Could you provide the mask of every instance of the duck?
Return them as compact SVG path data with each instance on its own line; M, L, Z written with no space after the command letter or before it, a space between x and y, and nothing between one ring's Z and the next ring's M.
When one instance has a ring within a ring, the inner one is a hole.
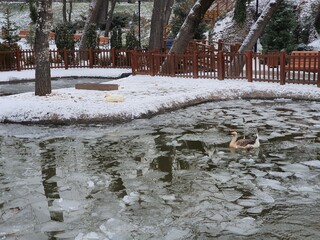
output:
M254 138L250 138L246 139L247 138L239 139L238 138L238 134L236 131L232 131L231 133L232 137L230 144L229 142L229 146L230 148L243 149L248 149L259 148L260 146L259 136L257 132L256 136Z

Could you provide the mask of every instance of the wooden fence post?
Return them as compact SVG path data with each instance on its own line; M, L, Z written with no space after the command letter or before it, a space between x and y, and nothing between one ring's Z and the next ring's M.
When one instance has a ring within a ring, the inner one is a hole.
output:
M20 61L21 63L20 50L19 49L16 49L16 59L17 71L21 71L21 64Z
M154 51L154 56L153 54L154 62L154 76L157 73L158 74L160 70L160 61L161 63L159 55L160 52L158 48L157 47Z
M155 75L154 64L154 55L152 51L149 51L149 55L150 69L150 75L153 76Z
M225 66L224 57L224 53L223 51L219 51L217 56L218 72L218 79L220 80L224 80L225 76Z
M219 39L218 42L218 51L222 51L223 49L223 43L222 39Z
M198 78L198 64L199 62L198 53L199 52L195 51L193 53L193 78Z
M132 75L136 75L137 63L137 54L136 56L137 51L135 48L133 51L132 49L131 56L131 61Z
M320 64L320 51L318 51L317 59L318 63L318 67L317 78L317 87L320 87L320 66L319 68Z
M169 66L170 72L170 76L173 77L175 76L175 53L171 53L169 56L169 60L170 62Z
M280 53L280 85L284 85L285 83L286 74L285 70L286 60L286 54L284 50L283 49Z
M112 48L111 51L111 55L112 67L115 68L116 66L115 67L116 63L115 48Z
M246 54L246 75L248 82L252 82L253 81L252 76L253 78L252 63L252 54L253 56L252 52L253 54L252 49L251 51L247 51Z
M64 59L65 69L68 69L68 52L66 48L63 49L63 53Z
M92 68L93 68L93 50L91 47L89 50L89 67Z

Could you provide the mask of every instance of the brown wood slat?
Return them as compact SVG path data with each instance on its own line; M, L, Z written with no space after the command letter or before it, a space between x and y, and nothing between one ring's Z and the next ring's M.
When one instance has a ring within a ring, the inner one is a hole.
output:
M79 83L74 85L76 89L85 90L96 90L105 91L118 90L119 85L117 84L108 84L90 83Z

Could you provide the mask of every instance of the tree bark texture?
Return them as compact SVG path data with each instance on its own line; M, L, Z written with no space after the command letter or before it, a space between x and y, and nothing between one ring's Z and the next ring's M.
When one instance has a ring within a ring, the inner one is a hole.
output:
M162 46L163 36L163 32L164 26L168 23L171 13L174 0L164 0L160 1L158 0L154 0L153 10L152 14L151 23L151 27L149 43L149 49L160 49Z
M108 6L110 6L110 10L109 11L109 7L107 7L106 12L107 10L107 14L105 22L106 26L105 27L105 31L104 36L107 37L110 30L112 20L115 7L117 0L111 0L111 7L110 4Z
M88 32L91 23L96 23L96 21L98 17L99 8L102 6L104 0L92 0L87 14L87 19L84 28L82 36L80 42L79 50L82 51L86 50L87 48L87 44Z
M192 39L194 34L197 27L200 23L204 16L206 12L215 0L197 0L195 4L193 6L183 24L175 40L172 47L169 52L170 53L184 53L189 43Z
M37 9L37 13L38 13L36 22L35 45L35 62L36 66L35 73L35 95L39 96L43 96L51 93L51 81L50 60L49 39L49 35L52 25L52 0L42 0L38 2Z
M285 0L271 0L266 6L261 14L257 20L252 26L247 36L243 42L239 50L240 53L253 49L254 46L258 39L262 34L265 28L272 17L277 10L280 5L280 3L284 1Z
M67 22L67 1L65 0L62 1L63 5L62 12L63 18L63 22Z

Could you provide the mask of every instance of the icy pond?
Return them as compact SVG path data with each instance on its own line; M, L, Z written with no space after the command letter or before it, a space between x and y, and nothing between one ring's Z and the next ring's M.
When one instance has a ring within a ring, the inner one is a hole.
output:
M298 239L320 239L320 106L319 102L293 101L280 99L275 101L252 100L235 100L208 103L153 117L115 125L68 126L0 125L0 239L20 239L27 240L50 239L68 239L85 240L100 239L125 240L136 239L140 240L159 239L173 240L188 239ZM261 137L261 148L248 151L241 150L231 151L228 147L230 129L238 129L239 133L252 134L258 130Z

